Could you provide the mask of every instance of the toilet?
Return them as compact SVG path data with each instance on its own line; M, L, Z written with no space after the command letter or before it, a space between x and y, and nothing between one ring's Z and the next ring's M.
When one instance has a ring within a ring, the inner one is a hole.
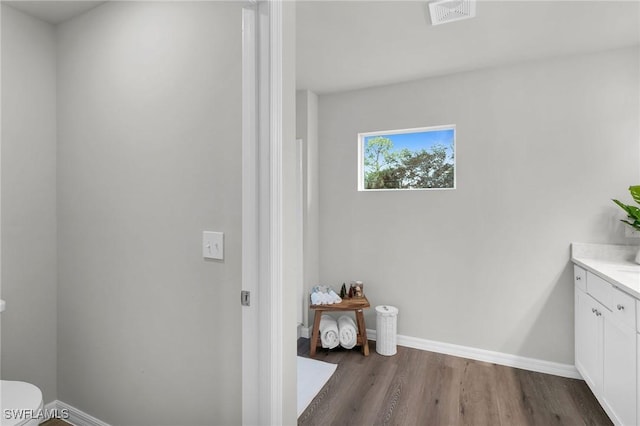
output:
M0 426L36 426L43 420L44 408L42 391L39 388L29 383L18 381L12 381L0 380ZM0 312L4 311L5 307L5 302L0 299Z
M0 393L1 401L0 405L2 409L0 415L0 426L37 426L40 422L44 420L43 413L43 398L41 390L37 387L29 383L18 381L8 381L2 380L0 383Z

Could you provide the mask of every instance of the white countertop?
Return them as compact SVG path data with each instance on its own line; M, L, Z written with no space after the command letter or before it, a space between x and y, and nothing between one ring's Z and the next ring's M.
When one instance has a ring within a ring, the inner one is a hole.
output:
M635 263L634 259L640 247L636 246L605 244L572 243L571 248L571 261L589 271L599 276L610 283L614 286L640 300L640 264Z

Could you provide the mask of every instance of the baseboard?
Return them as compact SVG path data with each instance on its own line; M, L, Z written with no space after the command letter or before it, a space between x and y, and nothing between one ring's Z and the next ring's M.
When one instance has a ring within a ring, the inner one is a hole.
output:
M543 360L464 346L401 335L397 335L397 345L460 357L482 361L516 368L570 378L582 379L582 377L574 365L557 363ZM306 338L310 338L310 327L305 327L301 326L300 331L301 337ZM371 329L367 329L367 338L376 341L376 330Z
M482 361L516 368L570 378L578 379L582 379L582 377L574 365L557 363L543 360L464 346L401 335L397 335L397 344L402 346L460 357ZM376 330L367 329L367 337L371 340L376 340Z
M305 338L310 338L311 334L310 331L310 327L299 326L299 339L300 337Z
M58 400L56 400L46 404L45 409L47 412L51 412L55 411L61 415L61 419L68 423L72 424L74 426L110 426L110 425L70 405ZM65 413L68 414L68 418L64 418Z

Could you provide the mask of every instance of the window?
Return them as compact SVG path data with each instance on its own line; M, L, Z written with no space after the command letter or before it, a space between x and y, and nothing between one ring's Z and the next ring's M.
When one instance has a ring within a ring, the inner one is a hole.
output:
M455 125L440 126L377 132L362 133L358 134L359 152L358 185L358 191L379 190L455 189Z

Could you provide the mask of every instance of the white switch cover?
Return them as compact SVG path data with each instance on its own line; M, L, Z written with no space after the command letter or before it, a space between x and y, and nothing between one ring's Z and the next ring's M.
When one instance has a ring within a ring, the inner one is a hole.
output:
M224 259L224 232L217 232L203 231L203 257L210 259Z

